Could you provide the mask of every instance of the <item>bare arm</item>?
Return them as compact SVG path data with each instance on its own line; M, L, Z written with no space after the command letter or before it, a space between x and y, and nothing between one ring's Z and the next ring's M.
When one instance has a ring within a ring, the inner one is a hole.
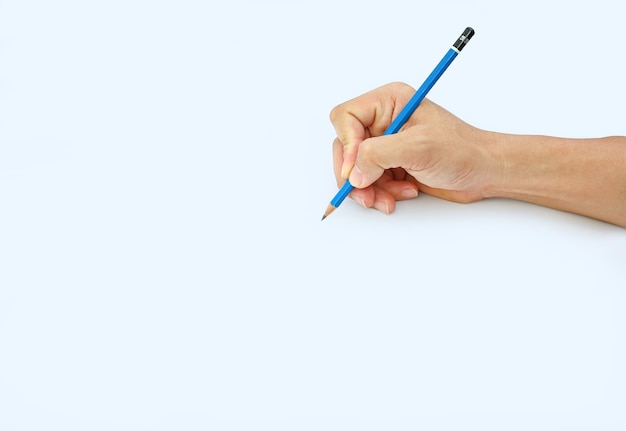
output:
M499 178L486 190L487 196L496 196L521 200L557 209L584 215L626 227L626 137L612 137L588 139L571 139L541 136L510 135L486 132L485 139L496 141L500 170Z
M393 83L372 91L338 106L330 113L337 135L333 150L335 173L339 186L348 178L355 187L350 196L362 205L390 213L394 211L396 201L413 198L422 192L453 201L467 203L490 197L501 197L521 200L598 219L626 227L626 137L575 139L533 135L512 135L481 130L470 125L428 100L424 100L403 129L395 135L379 136L413 92L407 84Z

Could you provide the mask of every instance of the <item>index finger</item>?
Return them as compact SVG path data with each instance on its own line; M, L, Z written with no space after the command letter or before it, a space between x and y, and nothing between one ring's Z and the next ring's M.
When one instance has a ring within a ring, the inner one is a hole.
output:
M337 137L343 146L343 159L341 167L341 179L347 179L355 163L359 145L368 138L382 135L393 119L410 98L414 90L406 84L400 83L394 83L383 86L336 106L330 113L330 119L335 129Z

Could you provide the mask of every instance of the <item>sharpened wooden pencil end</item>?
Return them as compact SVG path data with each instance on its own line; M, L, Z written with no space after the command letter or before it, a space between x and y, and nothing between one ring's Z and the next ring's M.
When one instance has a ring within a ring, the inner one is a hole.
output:
M336 208L336 207L330 204L329 204L326 210L323 215L322 219L321 219L322 221L330 215Z

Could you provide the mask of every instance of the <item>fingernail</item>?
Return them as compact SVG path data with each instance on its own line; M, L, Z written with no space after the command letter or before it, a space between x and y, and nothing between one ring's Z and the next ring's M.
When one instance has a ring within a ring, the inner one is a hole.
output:
M389 207L387 203L380 201L375 201L374 204L374 208L375 208L385 213L386 214L390 214Z
M365 206L364 199L360 196L354 196L354 200L359 204L362 206Z
M400 192L401 197L409 199L409 198L413 198L417 197L418 193L417 190L416 190L412 188L408 188Z
M353 166L354 165L345 163L342 165L341 176L344 179L348 179L349 175L350 177L350 172L352 169Z
M355 187L359 187L363 181L363 176L358 167L354 166L350 175L349 179L351 184Z

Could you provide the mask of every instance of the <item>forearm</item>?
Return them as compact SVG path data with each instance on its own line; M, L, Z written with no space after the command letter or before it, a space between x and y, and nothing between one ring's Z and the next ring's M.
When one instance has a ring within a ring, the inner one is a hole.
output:
M521 200L545 206L588 216L626 227L626 137L612 137L592 139L572 139L541 136L513 135L486 132L485 138L495 151L498 166L493 183L488 186L487 195L491 197L503 197Z

